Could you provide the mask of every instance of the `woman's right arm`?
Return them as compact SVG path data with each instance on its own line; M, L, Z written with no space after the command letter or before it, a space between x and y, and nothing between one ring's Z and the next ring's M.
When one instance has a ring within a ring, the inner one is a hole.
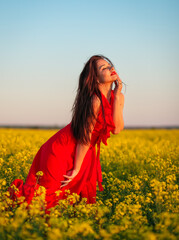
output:
M68 179L69 180L61 181L64 184L60 186L63 187L67 185L78 173L79 172L85 156L90 146L90 143L86 144L78 143L77 144L75 155L74 167L72 171L67 172L67 175L63 175L64 177ZM99 98L95 95L94 94L92 101L95 117L97 118L98 113L100 108L100 102ZM91 130L89 138L91 139L92 132L94 128L96 122L95 118L94 121L92 125L91 126Z

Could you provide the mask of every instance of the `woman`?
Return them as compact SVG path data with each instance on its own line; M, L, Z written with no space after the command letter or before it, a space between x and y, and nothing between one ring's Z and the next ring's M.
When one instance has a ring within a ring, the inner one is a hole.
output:
M94 55L86 63L79 77L79 84L75 101L73 107L72 121L67 126L60 130L41 146L34 159L25 183L20 179L14 180L11 184L10 190L12 200L24 195L26 200L29 204L34 196L34 192L40 185L46 187L46 210L56 205L60 199L66 198L65 190L70 190L70 193L76 193L83 197L87 197L87 203L95 203L96 191L96 180L98 183L100 192L103 190L101 169L99 157L100 151L100 141L107 145L107 138L110 137L110 131L114 134L118 134L124 127L123 114L124 100L124 96L121 92L122 87L122 83L118 75L115 71L113 64L109 59L101 55ZM42 177L37 176L39 171L44 172ZM20 191L13 191L13 184ZM112 90L113 81L116 87ZM60 194L56 194L57 190L61 190ZM97 145L97 155L96 152L95 145Z

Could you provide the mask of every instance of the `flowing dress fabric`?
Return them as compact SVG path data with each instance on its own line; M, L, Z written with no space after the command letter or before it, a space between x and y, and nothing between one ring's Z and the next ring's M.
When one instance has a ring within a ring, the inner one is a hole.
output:
M53 207L57 204L60 199L64 199L66 197L65 190L70 190L70 193L76 193L83 197L87 198L87 203L96 203L96 182L98 182L99 190L103 191L102 182L102 175L100 161L100 145L101 141L107 146L107 140L110 136L110 132L114 130L115 126L112 118L113 108L114 94L112 89L111 94L111 101L109 103L105 96L101 93L104 110L105 120L103 116L102 105L100 108L95 126L92 134L90 146L85 156L79 172L67 186L60 188L62 180L66 180L63 176L70 170L72 170L75 158L75 154L77 143L76 139L73 136L70 123L54 135L41 146L34 159L24 185L22 179L15 179L10 185L9 189L12 199L14 200L23 195L28 203L30 203L34 195L34 193L40 186L44 186L46 189L45 199L47 204L46 209ZM43 172L43 176L39 178L37 183L37 178L36 174L39 170ZM57 197L56 191L61 190L60 194ZM19 191L14 191L13 184ZM96 151L96 144L97 146L97 154Z

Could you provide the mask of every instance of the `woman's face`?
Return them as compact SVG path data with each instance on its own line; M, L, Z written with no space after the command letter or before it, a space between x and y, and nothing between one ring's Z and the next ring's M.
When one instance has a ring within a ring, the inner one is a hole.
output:
M107 62L107 61L103 59L99 59L96 64L97 64L98 78L99 83L110 83L114 82L117 78L117 75L113 66L109 65L111 64Z

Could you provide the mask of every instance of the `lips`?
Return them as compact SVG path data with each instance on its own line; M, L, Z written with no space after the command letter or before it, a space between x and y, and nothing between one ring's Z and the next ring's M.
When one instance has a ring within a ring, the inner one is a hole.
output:
M116 72L114 70L111 74L111 76L114 75L116 75Z

